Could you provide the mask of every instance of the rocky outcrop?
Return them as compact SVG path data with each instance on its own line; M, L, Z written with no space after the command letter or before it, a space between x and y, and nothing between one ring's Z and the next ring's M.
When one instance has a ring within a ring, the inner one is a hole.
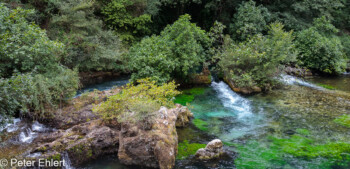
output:
M259 93L263 91L262 90L261 88L257 86L249 87L242 87L244 88L237 87L233 81L227 78L224 78L224 81L229 85L232 90L238 93L247 94Z
M168 169L173 168L175 164L175 158L177 153L178 139L176 130L176 126L182 127L188 124L193 115L187 108L177 104L175 108L171 109L162 106L156 114L156 117L153 123L145 126L145 123L124 123L120 124L116 121L107 123L97 117L93 120L88 120L84 122L80 122L67 129L61 129L39 136L35 141L37 146L29 153L42 153L38 158L55 159L60 160L62 154L67 154L73 166L78 166L90 160L106 154L118 153L118 157L121 163L128 165L136 165L155 168ZM88 110L90 106L86 106L83 110Z
M67 130L58 130L52 133L47 134L41 136L36 139L37 146L32 153L36 153L40 152L42 153L41 157L48 159L55 157L61 159L57 157L65 152L67 153L73 165L77 166L97 157L104 154L117 153L119 145L119 133L118 129L115 129L105 126L101 120L94 120L92 121L77 125Z
M224 151L223 150L223 144L221 140L217 139L215 139L208 143L206 147L204 148L199 149L196 153L195 157L198 159L203 160L207 160L216 159L223 155Z
M200 73L190 74L188 80L188 82L186 83L193 85L207 85L211 84L211 74L208 68L204 66L202 72ZM183 80L182 83L184 83Z
M184 127L188 125L186 124L189 124L191 119L194 118L193 113L186 107L182 106L179 104L176 105L177 111L175 111L177 114L176 127Z

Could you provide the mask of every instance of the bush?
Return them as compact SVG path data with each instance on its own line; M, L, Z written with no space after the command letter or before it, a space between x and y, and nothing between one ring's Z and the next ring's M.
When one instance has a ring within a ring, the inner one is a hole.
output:
M10 10L0 3L0 22L2 23L0 27L0 105L0 120L2 121L19 111L23 114L27 114L34 118L40 118L50 114L50 110L57 108L58 104L75 95L79 81L77 71L73 71L64 67L59 64L59 58L60 54L64 53L64 45L58 42L49 40L45 32L36 25L32 23L28 23L25 16L33 11L24 10L20 8Z
M242 3L237 10L237 12L234 16L233 22L230 26L230 30L231 32L237 39L241 40L245 40L251 36L252 36L258 33L262 33L265 29L266 31L267 19L268 19L270 14L266 8L262 6L256 6L256 4L254 1L250 0L250 1Z
M175 78L185 78L188 74L201 66L206 59L207 53L206 49L208 49L210 45L210 39L206 33L194 24L190 22L190 15L183 15L172 25L166 27L159 36L153 36L148 38L144 38L141 42L133 46L130 50L129 56L132 61L131 66L135 73L132 74L132 80L143 78L150 77L160 83L163 83Z
M53 16L49 24L48 34L51 38L60 40L66 45L67 51L61 59L61 63L71 68L77 67L80 71L104 71L119 70L124 68L120 64L123 60L121 55L123 52L122 46L117 36L111 31L102 30L103 24L101 20L97 19L94 13L96 10L96 5L95 1L87 0L62 0L60 1L54 1L52 5L56 7L59 13L54 15Z
M144 11L148 2L143 1L125 0L112 0L102 8L102 13L105 17L105 21L108 26L116 31L121 39L126 42L130 43L140 39L142 37L151 33L149 26L151 22L151 16L139 11Z
M314 26L311 27L298 33L296 45L301 54L299 60L303 62L303 65L311 69L319 71L323 73L332 74L336 74L344 72L345 66L343 47L339 38L331 34L337 33L337 29L328 21L323 18L314 20Z
M167 83L160 86L156 85L156 82L149 79L142 79L137 81L138 85L136 86L130 83L122 89L122 92L112 96L108 97L108 100L99 105L96 105L93 109L94 112L100 114L104 120L112 120L116 119L120 122L131 123L136 123L141 121L147 124L151 123L156 115L156 111L162 106L165 106L171 109L174 105L173 100L172 102L173 97L180 93L176 89L175 91L176 86L174 82Z
M260 34L257 35L244 42L237 44L232 43L228 36L225 41L224 51L217 56L220 60L218 64L220 68L223 72L226 78L233 80L237 87L249 87L258 86L266 88L275 84L275 76L279 74L279 67L281 63L294 60L296 53L293 43L292 44L293 39L292 32L283 32L283 25L279 23L270 24L269 30L270 28L269 34L265 37Z
M53 115L51 111L57 108L60 103L65 101L66 99L74 96L78 87L79 82L77 72L66 69L62 67L58 67L54 72L43 74L34 74L32 73L17 75L7 79L0 79L0 110L3 116L11 116L19 110L21 110L22 114L26 114L34 118L42 118Z
M19 9L10 10L1 3L0 4L0 24L1 22L0 31L0 77L10 77L14 73L21 73L30 72L34 70L39 73L43 73L46 72L57 64L61 55L64 51L64 44L55 41L51 41L46 35L45 31L40 29L37 25L27 22L26 16L34 11Z

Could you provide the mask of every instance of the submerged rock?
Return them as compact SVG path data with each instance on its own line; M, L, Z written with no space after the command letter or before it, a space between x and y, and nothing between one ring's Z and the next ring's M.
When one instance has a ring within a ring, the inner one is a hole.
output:
M209 160L219 158L224 153L223 148L223 144L221 140L217 139L215 139L208 143L206 147L204 148L199 149L196 153L195 157L198 159L203 160Z

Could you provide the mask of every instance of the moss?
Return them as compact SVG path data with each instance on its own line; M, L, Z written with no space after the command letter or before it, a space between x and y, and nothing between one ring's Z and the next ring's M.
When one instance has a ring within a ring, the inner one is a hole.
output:
M238 144L230 142L227 142L223 141L223 143L225 146L234 147L238 146Z
M208 131L208 123L207 122L200 119L195 119L192 121L195 126L199 129L203 131Z
M57 161L61 161L61 156L58 152L57 154L51 156L47 159L50 160Z
M191 155L194 155L197 151L197 150L201 148L205 148L206 144L193 143L189 143L187 140L183 140L185 141L178 144L178 153L176 157L176 159L184 159Z
M186 104L192 102L194 100L195 96L203 94L205 90L205 88L201 87L194 87L196 88L187 89L182 91L182 94L176 96L175 101L174 99L174 103L176 103L180 104L184 106L188 105Z
M336 88L336 87L330 85L324 84L322 84L318 83L317 85L326 89L333 90L337 89Z
M350 115L343 115L339 117L334 120L334 122L344 126L347 127L349 127L350 129Z

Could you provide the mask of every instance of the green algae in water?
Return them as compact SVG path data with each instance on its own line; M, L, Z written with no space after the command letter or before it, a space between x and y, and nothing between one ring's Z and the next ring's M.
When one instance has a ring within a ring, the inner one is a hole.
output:
M283 158L282 153L283 152L277 149L272 149L267 146L256 141L251 141L249 142L243 146L237 146L237 151L238 149L239 156L235 161L237 168L278 168L282 166L286 163Z
M344 126L347 127L349 127L350 129L350 115L343 115L339 117L334 120L334 122Z
M208 123L207 122L200 119L195 119L192 121L195 126L199 129L203 131L208 131Z
M201 87L195 87L195 88L183 90L181 94L175 97L174 103L182 104L180 105L186 106L186 104L191 102L193 101L195 96L198 95L203 94L205 90L205 88Z
M315 84L326 89L332 90L336 90L337 88L333 86L325 84L324 84L319 83Z
M184 159L191 155L194 155L197 151L197 150L201 148L205 148L206 146L206 144L193 143L189 143L188 140L184 140L184 142L180 142L178 145L178 153L176 157L176 159Z
M296 129L296 132L299 134L307 136L310 135L310 131L306 129L302 129L298 128L300 129Z

